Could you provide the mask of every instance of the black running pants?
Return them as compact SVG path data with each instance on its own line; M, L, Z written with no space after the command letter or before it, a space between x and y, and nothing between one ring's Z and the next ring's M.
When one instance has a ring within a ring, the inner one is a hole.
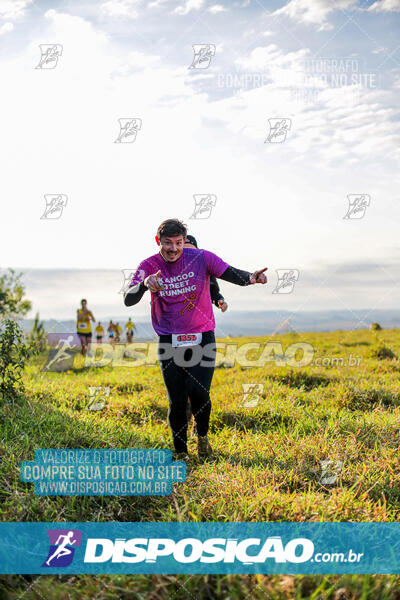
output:
M171 335L159 335L158 357L165 385L167 389L169 401L168 419L172 432L174 445L176 452L187 452L187 419L186 408L189 396L191 402L192 412L196 423L198 435L205 436L208 432L211 409L210 388L214 371L216 348L214 331L203 332L200 345L185 347L172 347L171 340Z

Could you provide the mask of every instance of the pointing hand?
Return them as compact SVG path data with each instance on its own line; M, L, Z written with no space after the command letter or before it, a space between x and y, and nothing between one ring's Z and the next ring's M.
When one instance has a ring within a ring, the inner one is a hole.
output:
M250 278L250 284L254 284L259 283L266 284L267 282L267 276L263 273L269 268L263 268L265 269L258 270L253 273Z
M158 270L158 272L145 278L144 283L144 285L150 289L150 291L155 293L163 289L162 281L158 278L161 274L161 270Z

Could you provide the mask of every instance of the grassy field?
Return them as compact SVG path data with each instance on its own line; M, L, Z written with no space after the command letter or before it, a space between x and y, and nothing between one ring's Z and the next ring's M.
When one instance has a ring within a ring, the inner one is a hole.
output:
M209 437L217 459L202 464L195 457L195 437L190 437L189 450L192 456L186 483L174 485L174 494L164 497L36 497L32 485L19 481L19 465L22 460L33 460L35 448L173 448L167 421L167 399L159 368L79 368L63 373L43 373L44 356L38 357L25 369L25 394L12 405L0 406L1 446L0 521L324 521L398 521L400 517L400 337L398 329L375 332L362 330L354 332L287 334L272 338L286 346L304 340L315 347L314 364L301 368L277 366L272 362L261 368L216 368L212 389L213 404ZM269 599L400 599L400 576L116 576L0 576L0 599L107 599L112 598L187 599L218 598ZM110 398L103 411L88 411L89 386L110 387ZM257 383L265 386L257 404L252 407L244 406L242 384ZM268 338L242 338L228 342L245 343L251 341L267 342ZM327 484L327 476L337 476L334 484ZM322 461L331 461L328 475Z

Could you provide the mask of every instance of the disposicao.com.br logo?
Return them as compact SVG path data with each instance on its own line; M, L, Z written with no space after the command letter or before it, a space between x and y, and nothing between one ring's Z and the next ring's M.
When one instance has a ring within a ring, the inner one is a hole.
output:
M303 563L309 561L314 562L358 562L363 554L354 552L350 549L347 554L343 553L314 553L314 544L309 538L295 538L289 541L284 545L280 536L271 536L264 541L260 538L248 538L243 540L224 538L210 538L203 541L197 538L183 538L177 541L169 538L136 538L126 539L88 538L84 558L84 563L104 563L110 561L114 563L156 563L160 557L171 557L178 563L188 564L197 562L204 563L233 563L237 561L247 565L263 563L269 559L273 560L277 563Z
M12 522L0 523L0 574L86 573L91 574L176 573L195 574L260 573L317 574L341 573L400 574L400 553L395 551L399 545L400 522L377 523L341 522L226 522L95 522Z
M239 524L209 528L206 523L202 529L189 524L179 524L180 533L171 524L159 526L153 523L143 524L131 531L136 524L129 524L129 533L124 531L127 525L118 523L82 523L79 530L70 528L46 530L50 545L45 561L42 554L39 565L30 567L29 572L37 572L37 566L47 569L51 566L56 572L95 573L243 573L254 571L268 573L316 573L349 571L358 572L361 567L365 568L370 559L363 540L356 540L351 535L327 536L327 529L314 527L315 536L297 534L273 535L257 533L253 524ZM368 554L352 550L356 544ZM299 527L286 524L291 529ZM264 524L256 524L258 530ZM154 534L156 529L160 530L160 534ZM200 529L204 530L200 536Z

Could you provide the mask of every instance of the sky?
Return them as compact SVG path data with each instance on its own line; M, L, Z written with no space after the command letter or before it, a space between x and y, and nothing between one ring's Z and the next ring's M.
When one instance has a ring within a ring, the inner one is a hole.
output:
M211 250L232 265L247 270L268 267L269 285L245 288L222 284L231 310L397 308L399 304L399 182L400 0L263 0L226 1L212 0L110 0L103 2L50 2L29 0L0 0L1 160L2 201L0 247L0 267L22 271L33 310L45 318L71 318L83 296L102 319L123 309L120 291L123 269L132 269L157 250L154 239L160 221L174 216L183 220L202 247ZM294 269L299 277L291 294L273 294L280 269ZM58 195L62 202L56 218L44 218L46 204ZM121 139L121 119L136 119L137 133ZM208 211L196 213L195 199L207 195L212 199ZM44 62L45 45L54 46L54 61ZM137 315L149 314L147 301L135 308ZM209 58L200 63L198 54L208 44Z

